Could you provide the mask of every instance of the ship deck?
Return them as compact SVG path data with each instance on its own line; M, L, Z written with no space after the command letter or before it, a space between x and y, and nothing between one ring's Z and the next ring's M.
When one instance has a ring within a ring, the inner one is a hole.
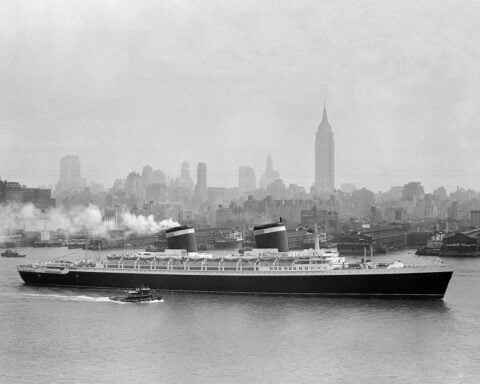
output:
M438 272L454 272L445 265L406 266L402 268L343 268L316 270L292 270L291 267L271 267L279 269L240 269L232 267L226 267L222 269L212 267L198 268L185 268L181 267L165 268L143 268L125 267L121 268L103 267L52 266L24 265L19 265L17 269L20 271L42 273L65 273L78 271L79 272L102 273L115 273L119 274L126 273L153 274L173 274L222 275L269 275L292 276L341 275L374 274L372 275L395 274L427 273Z

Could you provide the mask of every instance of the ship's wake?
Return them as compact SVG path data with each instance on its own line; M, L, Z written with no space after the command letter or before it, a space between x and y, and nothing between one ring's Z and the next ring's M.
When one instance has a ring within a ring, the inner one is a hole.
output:
M43 298L60 300L69 301L78 301L99 302L107 302L111 300L107 297L96 297L81 295L70 295L48 294L25 294L25 296L36 297L43 297Z
M70 295L48 294L35 294L23 294L24 296L45 298L49 299L58 300L68 301L93 302L109 302L121 304L130 304L127 302L121 302L112 300L108 297L95 297L83 295ZM159 300L154 300L136 303L139 304L152 304L164 302L163 298Z

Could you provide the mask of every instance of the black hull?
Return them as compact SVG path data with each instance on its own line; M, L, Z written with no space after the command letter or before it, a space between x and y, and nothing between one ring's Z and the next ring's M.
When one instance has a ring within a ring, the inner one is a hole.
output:
M398 273L372 273L320 275L251 275L184 273L137 273L104 271L100 272L78 271L70 271L66 273L47 273L19 270L20 274L25 283L33 285L46 285L109 288L129 288L144 285L156 290L196 292L249 294L355 297L415 298L422 299L441 299L444 295L453 271Z
M478 257L480 256L480 252L454 252L444 251L440 251L439 255L437 256L444 257Z
M415 253L416 255L423 256L440 256L440 251L439 249L427 248L419 248Z

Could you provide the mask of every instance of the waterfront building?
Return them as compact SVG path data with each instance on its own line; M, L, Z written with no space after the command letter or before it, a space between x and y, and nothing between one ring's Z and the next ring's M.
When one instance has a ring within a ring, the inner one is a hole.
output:
M51 196L51 190L42 188L28 188L17 182L9 182L6 180L0 180L0 204L7 204L11 203L22 204L32 203L37 209L47 209L56 206L55 200Z
M244 166L240 166L239 169L239 185L238 183L240 193L244 193L256 189L256 179L254 170L252 167Z
M150 203L144 204L142 208L134 208L130 210L130 213L137 216L141 215L147 217L153 215L154 219L158 221L165 219L171 219L175 221L179 221L181 211L181 207L178 203L168 202L156 203L158 204Z
M307 249L315 247L314 242L315 236L313 231L309 231L302 229L296 228L298 229L288 229L287 231L288 245L290 250L300 250Z
M328 121L326 106L324 101L324 106L322 120L318 127L315 143L315 188L317 193L333 192L334 188L334 135L331 126Z
M472 210L470 211L471 215L471 223L472 227L480 227L480 210Z
M233 227L227 226L216 226L218 227L198 228L195 230L195 234L197 243L199 249L207 250L215 248L215 241L222 237L223 234L231 231Z
M337 247L340 253L349 254L349 253L358 254L362 254L365 248L367 249L371 246L373 246L375 251L384 251L387 249L395 249L405 247L407 244L407 233L405 229L400 226L395 226L391 227L374 229L367 229L348 235L340 235L338 239Z
M370 240L370 242L389 248L396 248L403 247L407 245L407 232L403 227L399 226L392 226L394 227L389 227L377 229L371 229L360 231L359 236Z
M311 209L301 210L301 225L305 227L314 228L316 224L320 230L327 233L336 232L339 228L339 214L335 211L331 211L324 209L318 209L315 204Z
M22 218L21 228L28 232L39 232L43 233L43 234L61 230L67 230L69 226L69 222L64 216L46 213L44 212L36 212L31 215L27 215Z
M408 232L407 235L407 244L410 246L424 246L432 239L433 233L429 231L417 231L415 232Z
M441 251L441 256L479 256L480 244L480 228L476 228L471 230L457 233L450 236L444 237L442 246Z

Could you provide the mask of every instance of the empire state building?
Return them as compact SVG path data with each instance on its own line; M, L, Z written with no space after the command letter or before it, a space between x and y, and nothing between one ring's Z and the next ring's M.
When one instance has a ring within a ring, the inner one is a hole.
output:
M317 192L332 192L334 189L334 142L333 131L328 121L325 101L324 106L322 120L318 127L315 144L315 185Z

